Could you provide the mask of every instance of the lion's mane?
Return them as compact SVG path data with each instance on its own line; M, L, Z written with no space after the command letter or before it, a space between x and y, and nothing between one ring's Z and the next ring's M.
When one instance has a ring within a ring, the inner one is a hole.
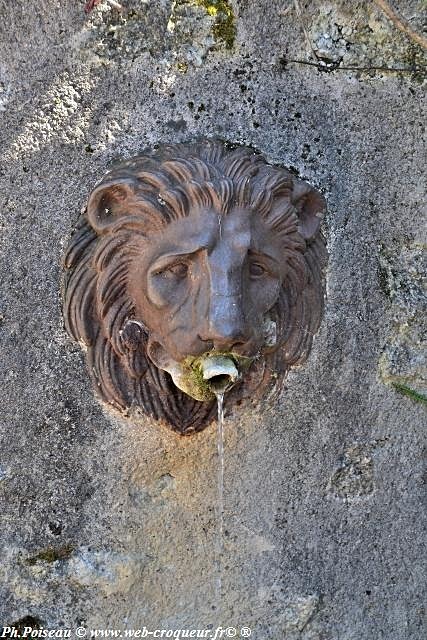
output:
M309 353L313 336L319 327L323 308L322 270L326 263L325 243L317 225L311 230L305 211L314 197L318 208L320 195L307 184L297 180L285 169L267 164L264 158L249 148L234 147L218 141L204 141L189 145L163 146L113 167L94 189L70 242L64 258L63 309L65 326L70 336L85 346L89 373L98 395L107 403L123 413L138 411L168 423L176 431L184 435L203 429L215 414L215 402L198 402L180 391L167 373L157 368L146 355L148 331L141 322L131 322L135 318L133 304L127 290L128 265L136 251L135 234L149 240L151 233L158 232L171 221L187 216L195 205L214 207L224 216L232 206L240 205L257 212L283 238L283 249L289 272L276 304L269 314L277 327L277 348L256 360L244 382L227 394L227 406L249 396L260 395L272 379L279 389L289 368L304 361Z

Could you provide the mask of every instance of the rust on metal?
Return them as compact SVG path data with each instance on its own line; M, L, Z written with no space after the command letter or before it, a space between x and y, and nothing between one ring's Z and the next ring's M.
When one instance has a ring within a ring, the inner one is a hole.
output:
M279 389L289 368L306 360L323 312L322 273L326 263L326 249L319 225L326 208L324 197L315 189L285 169L268 163L261 155L246 147L235 147L219 141L204 140L193 144L165 145L115 166L93 190L64 257L63 313L66 328L71 337L85 346L89 373L98 396L111 406L129 416L143 413L164 422L181 435L200 431L216 416L215 385L225 383L228 407L246 398L259 398L272 385Z

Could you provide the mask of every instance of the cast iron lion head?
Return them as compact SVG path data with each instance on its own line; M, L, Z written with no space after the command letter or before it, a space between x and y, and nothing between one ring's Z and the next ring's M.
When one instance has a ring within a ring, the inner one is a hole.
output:
M166 423L182 435L202 430L216 413L215 390L201 375L200 362L212 356L227 361L236 374L226 399L229 406L245 397L259 397L270 383L280 386L289 367L305 361L321 319L323 304L322 270L326 263L326 250L319 226L326 207L323 195L281 167L273 166L249 148L231 146L217 141L205 141L162 147L124 162L107 173L93 191L65 255L64 316L67 332L86 349L89 372L97 392L104 401L129 416L140 411Z

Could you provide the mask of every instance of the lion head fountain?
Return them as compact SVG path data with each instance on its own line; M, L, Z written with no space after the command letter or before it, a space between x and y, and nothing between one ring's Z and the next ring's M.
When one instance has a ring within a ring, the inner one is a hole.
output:
M240 402L245 397L258 398L272 385L280 387L290 367L305 361L320 323L323 306L322 270L326 263L325 245L319 228L326 204L321 194L283 168L272 165L251 149L215 141L203 141L192 144L165 145L113 167L93 190L64 258L64 318L67 332L86 349L89 373L100 399L130 417L141 412L163 422L182 435L202 430L216 414L216 394L227 391L227 406Z

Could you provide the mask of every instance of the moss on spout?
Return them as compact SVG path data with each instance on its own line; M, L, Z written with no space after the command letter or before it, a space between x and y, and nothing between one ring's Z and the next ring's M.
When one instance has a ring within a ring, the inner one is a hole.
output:
M250 366L253 359L228 352L223 352L211 351L198 356L189 356L183 360L180 364L179 388L192 397L200 401L209 401L215 398L218 391L215 386L209 379L205 379L204 368L206 361L210 359L224 362L224 372L227 376L227 361L240 374ZM230 377L230 388L237 380L237 375L234 381Z

